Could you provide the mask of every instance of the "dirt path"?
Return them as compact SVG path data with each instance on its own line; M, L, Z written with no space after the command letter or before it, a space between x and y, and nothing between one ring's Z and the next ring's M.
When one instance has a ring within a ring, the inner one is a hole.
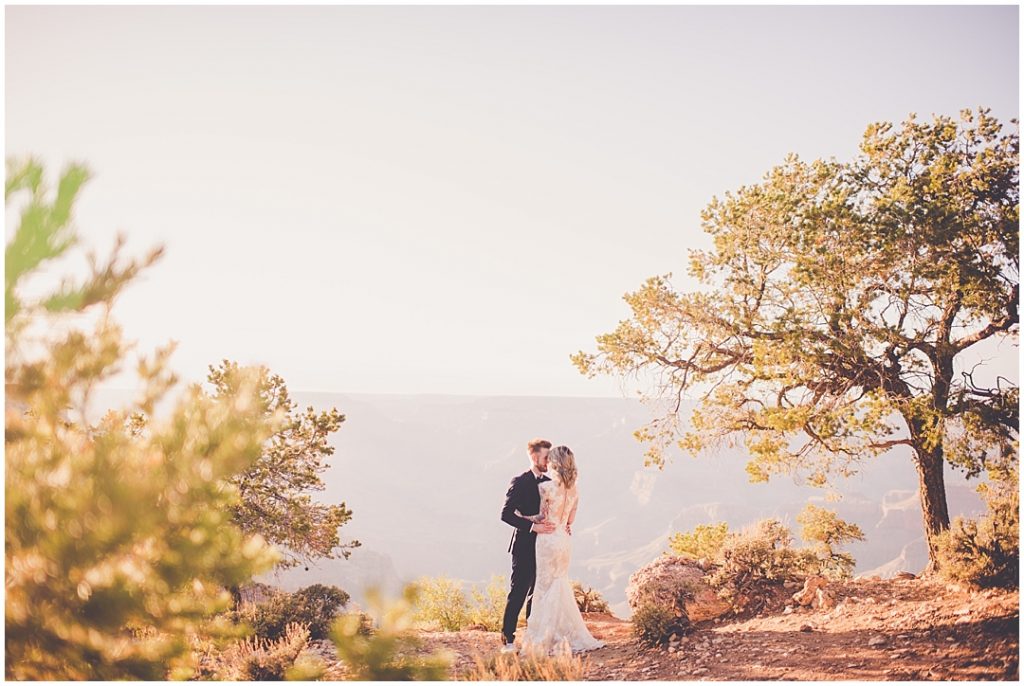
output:
M584 655L585 680L1014 680L1018 679L1019 594L1000 592L969 593L922 580L890 580L882 581L853 581L833 587L840 604L830 612L802 609L785 614L781 611L741 621L720 621L701 624L680 643L669 648L643 648L633 639L630 622L605 614L588 614L584 617L593 634L608 644L605 648ZM445 648L457 655L451 678L455 680L473 668L475 654L487 655L498 650L500 639L493 633L471 631L454 633L424 632L425 649Z

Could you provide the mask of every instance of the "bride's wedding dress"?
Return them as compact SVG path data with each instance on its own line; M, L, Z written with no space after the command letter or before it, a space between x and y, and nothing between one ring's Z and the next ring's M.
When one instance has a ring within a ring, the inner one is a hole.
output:
M566 524L575 512L578 501L576 483L567 491L557 479L538 484L541 497L540 513L546 520L556 523L556 530L550 534L538 534L536 540L536 576L531 611L522 640L523 650L538 651L549 654L566 649L577 652L601 648L605 644L591 635L581 616L568 575L571 554L572 540L566 529Z

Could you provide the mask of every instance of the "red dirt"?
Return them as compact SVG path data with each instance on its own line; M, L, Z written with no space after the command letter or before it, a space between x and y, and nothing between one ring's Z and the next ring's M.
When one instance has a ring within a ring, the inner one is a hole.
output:
M856 580L831 585L839 606L830 612L801 608L786 614L777 609L746 619L724 619L697 624L691 633L673 647L649 648L637 644L629 622L607 614L586 613L584 617L593 635L607 643L605 648L584 654L585 680L1018 680L1019 592L969 591L933 581L915 580ZM456 654L450 679L460 679L474 666L474 655L488 655L500 649L498 634L479 631L421 632L426 652L443 648Z

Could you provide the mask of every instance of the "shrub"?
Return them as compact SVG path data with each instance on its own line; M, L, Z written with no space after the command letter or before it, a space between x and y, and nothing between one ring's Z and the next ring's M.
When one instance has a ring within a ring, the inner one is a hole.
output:
M415 620L445 631L457 631L470 627L491 631L500 631L508 590L508 583L506 577L494 575L485 587L472 586L470 592L472 601L468 601L461 582L443 576L434 578L424 577L414 582L419 591L415 608Z
M639 606L634 612L631 619L634 635L643 643L650 645L660 645L668 642L672 635L683 635L689 624L687 617L678 615L675 611L663 605L647 602Z
M261 638L274 640L283 636L287 625L291 623L301 623L308 628L311 639L318 640L326 638L339 608L347 604L350 596L340 588L315 584L291 593L277 591L261 602L245 604L236 614L237 618L252 626L255 635Z
M994 481L980 490L987 501L988 513L977 519L956 518L948 530L939 535L937 542L938 571L947 579L980 587L1018 588L1019 582L1019 494L1016 475L1001 481Z
M330 627L339 610L347 604L350 598L349 594L337 587L319 584L315 584L301 589L293 594L296 604L296 621L304 623L308 626L311 639L316 640L325 639L329 632Z
M216 670L216 680L245 681L280 681L286 678L302 680L316 679L323 673L324 665L317 657L306 655L300 659L300 655L307 646L310 636L308 629L297 623L289 623L280 638L274 641L258 637L248 638L232 646L220 656Z
M575 599L580 612L609 612L609 607L606 601L597 590L589 587L584 588L581 582L577 581L572 582Z
M474 587L472 591L472 598L473 602L468 613L468 621L470 625L475 626L487 631L497 632L501 630L503 615L508 593L508 583L506 578L495 574L485 588Z
M811 545L811 549L817 561L817 573L831 579L841 579L850 577L855 566L855 560L851 554L837 551L836 547L852 541L863 541L865 537L860 527L838 518L836 512L808 504L796 518L802 527L801 538Z
M344 619L345 622L352 622L355 629L358 634L364 636L371 636L374 632L374 623L372 618L369 614L362 612L355 612L351 613L345 613L338 616L335 620L335 624L340 620Z
M330 636L336 647L338 655L349 667L355 679L368 681L431 680L444 680L452 657L444 653L422 656L414 654L420 643L414 632L414 609L420 589L415 583L404 588L403 597L386 603L375 589L367 591L367 602L372 614L378 618L377 627L369 634L364 633L360 614L344 615L336 620L331 629Z
M547 656L532 652L526 655L506 654L499 653L484 657L478 655L474 657L475 667L460 680L469 681L582 681L584 674L583 660L580 656L563 653L552 656Z
M722 562L708 579L710 585L737 610L743 609L753 599L762 599L769 587L787 580L799 579L818 570L819 559L808 549L797 550L792 547L792 536L788 528L775 519L766 519L727 537L722 549Z
M724 522L706 525L698 525L691 533L676 533L669 539L670 550L677 555L699 560L717 561L721 559L722 548L728 532L728 525Z
M459 631L469 622L469 607L460 582L446 577L442 576L437 578L424 577L414 582L418 590L415 605L415 620L436 625L443 631Z

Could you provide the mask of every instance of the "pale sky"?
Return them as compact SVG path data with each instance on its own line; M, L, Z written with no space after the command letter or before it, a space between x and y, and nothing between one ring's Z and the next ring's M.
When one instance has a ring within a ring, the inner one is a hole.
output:
M117 230L125 231L133 255L164 243L168 255L122 296L115 313L142 352L177 339L174 365L184 380L197 381L221 358L268 365L298 391L595 396L621 394L617 380L583 378L568 359L630 314L621 297L651 276L673 271L675 285L688 291L687 248L708 248L698 214L712 197L754 182L792 151L806 159L853 156L867 124L987 106L1002 122L1018 116L1018 7L706 7L6 7L6 155L36 154L53 177L69 161L83 161L95 172L77 207L77 222L87 246L106 253ZM985 354L1016 380L1017 349L1006 345Z

